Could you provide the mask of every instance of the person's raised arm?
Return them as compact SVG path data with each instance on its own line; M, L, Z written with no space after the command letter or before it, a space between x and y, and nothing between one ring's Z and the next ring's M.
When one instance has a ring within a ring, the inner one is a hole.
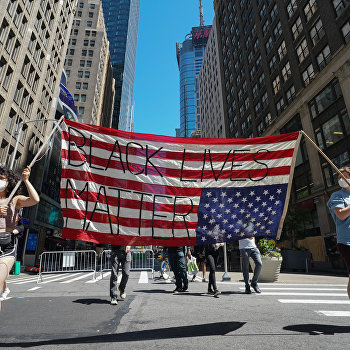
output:
M28 192L29 197L21 195L17 196L17 200L16 205L17 208L23 207L27 207L32 206L38 204L40 200L39 196L37 192L29 180L30 174L31 171L29 167L27 167L23 170L22 175L22 180L26 187Z
M335 208L334 211L335 215L341 220L343 221L347 219L350 215L350 206L348 206L344 208Z

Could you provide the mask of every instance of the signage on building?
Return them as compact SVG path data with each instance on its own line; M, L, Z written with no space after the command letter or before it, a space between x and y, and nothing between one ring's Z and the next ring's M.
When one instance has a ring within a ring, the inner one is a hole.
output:
M211 30L211 26L201 26L199 27L193 27L192 30L191 35L192 33L192 45L195 46L201 46L206 45Z

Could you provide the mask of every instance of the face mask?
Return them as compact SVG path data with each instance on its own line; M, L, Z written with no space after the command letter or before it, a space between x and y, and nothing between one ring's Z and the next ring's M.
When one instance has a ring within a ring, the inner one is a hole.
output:
M338 178L338 183L340 187L345 188L349 187L349 186L346 181L342 178L340 178L339 180Z
M0 191L4 191L5 190L7 186L7 182L4 180L0 180Z

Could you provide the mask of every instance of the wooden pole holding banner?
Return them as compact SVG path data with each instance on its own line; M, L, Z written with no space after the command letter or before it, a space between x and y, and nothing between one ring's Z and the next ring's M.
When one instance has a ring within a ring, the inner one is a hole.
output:
M306 139L308 141L313 145L316 149L326 160L338 174L339 175L344 179L349 186L350 186L350 182L339 170L335 165L327 156L317 145L304 131L301 131L301 133Z
M31 168L35 162L46 145L54 134L58 127L65 117L64 114L57 122L57 123L47 138L39 149L37 153L34 157L30 164L29 163L28 167ZM22 178L16 185L12 191L10 195L4 205L6 207L11 200L18 189L22 182Z

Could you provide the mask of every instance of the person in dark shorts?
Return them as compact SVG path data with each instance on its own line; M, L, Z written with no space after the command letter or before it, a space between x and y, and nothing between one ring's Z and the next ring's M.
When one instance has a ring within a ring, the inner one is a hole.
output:
M337 246L340 253L346 265L349 277L347 291L350 300L350 187L348 183L339 174L338 178L338 182L341 189L333 193L330 198L327 204L336 226L337 240ZM347 166L338 170L344 175L346 179L350 182L350 167Z

